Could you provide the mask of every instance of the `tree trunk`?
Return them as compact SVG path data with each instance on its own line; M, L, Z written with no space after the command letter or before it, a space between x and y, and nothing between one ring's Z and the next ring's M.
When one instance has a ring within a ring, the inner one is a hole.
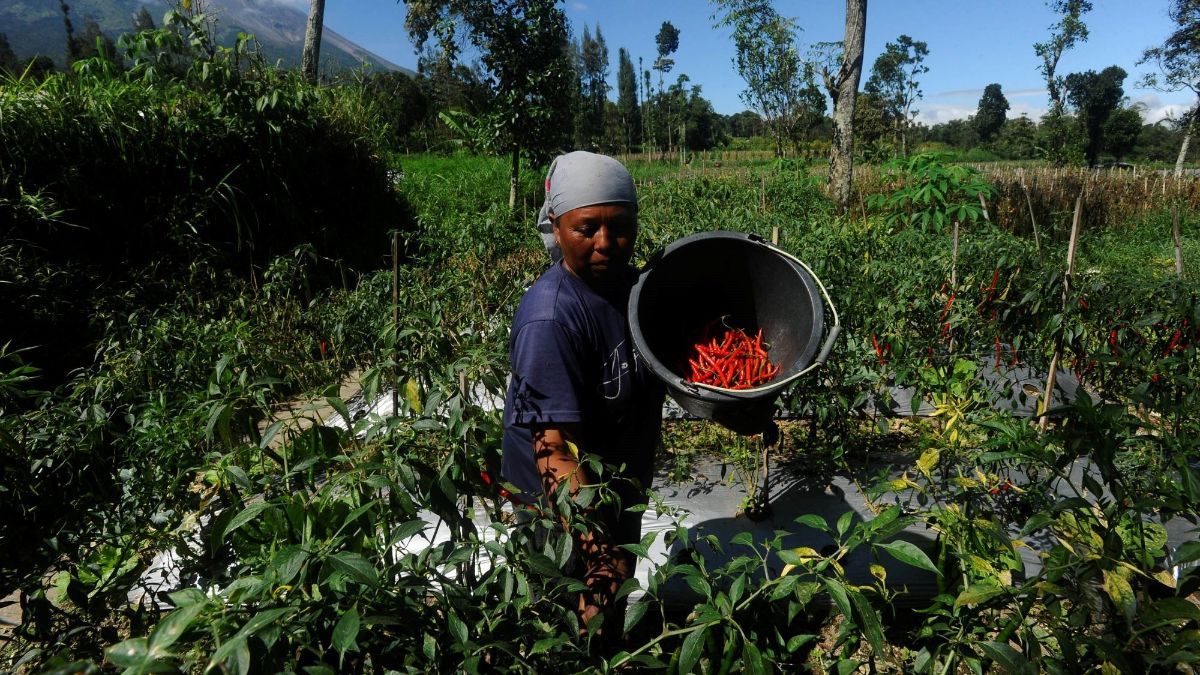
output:
M514 146L512 150L511 162L509 206L511 212L515 208L516 199L518 188L520 164L520 146Z
M848 213L851 198L853 151L853 119L858 87L862 72L866 19L867 0L846 0L846 14L843 59L834 83L836 87L834 94L833 136L830 171L830 185L840 213Z
M1189 118L1179 152L1175 164L1174 175L1179 178L1183 172L1183 166L1185 162L1188 151L1196 113L1200 110L1200 104L1197 109L1195 109L1189 114Z
M325 0L310 0L310 8L308 16L302 58L302 74L310 82L317 82L320 45L323 26L323 19Z

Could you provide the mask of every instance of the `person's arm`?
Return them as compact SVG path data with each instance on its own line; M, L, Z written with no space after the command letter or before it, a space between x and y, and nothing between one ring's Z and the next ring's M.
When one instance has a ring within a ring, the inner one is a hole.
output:
M532 430L534 457L537 471L547 496L552 496L562 482L566 482L571 495L575 495L581 486L591 482L590 477L568 443L579 437L576 424L549 424L535 426Z

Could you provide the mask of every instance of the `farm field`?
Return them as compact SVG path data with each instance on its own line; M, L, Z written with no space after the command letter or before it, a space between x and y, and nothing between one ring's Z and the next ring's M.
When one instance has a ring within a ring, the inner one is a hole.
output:
M24 672L417 672L564 671L771 672L1167 672L1200 659L1200 544L1192 534L1200 512L1200 189L1193 178L1033 167L971 167L928 152L860 170L849 214L836 214L820 165L732 155L683 165L630 160L641 198L637 263L681 236L717 229L758 234L811 265L837 303L844 331L825 367L780 398L784 440L770 464L812 494L853 493L856 509L807 511L793 489L777 492L786 531L748 528L727 538L689 524L686 499L651 497L656 526L631 551L656 563L620 593L634 599L610 645L581 632L568 605L580 583L563 574L572 546L559 518L581 528L586 501L607 498L602 486L519 524L495 485L501 427L494 405L507 379L507 327L523 291L548 264L533 224L544 168L525 168L515 211L508 210L509 160L462 155L394 155L381 140L372 110L344 88L310 88L282 73L242 79L217 71L228 94L214 107L205 81L154 88L62 78L0 89L4 238L0 243L0 306L21 328L0 351L0 507L7 513L0 550L0 589L21 611L2 636L3 668ZM701 421L669 422L659 467L664 493L699 482L756 485L762 444ZM1041 411L1044 383L1016 393L1033 417L995 406L986 375L1017 370L1071 380L1074 394ZM893 409L900 390L926 412ZM155 563L171 556L169 579Z

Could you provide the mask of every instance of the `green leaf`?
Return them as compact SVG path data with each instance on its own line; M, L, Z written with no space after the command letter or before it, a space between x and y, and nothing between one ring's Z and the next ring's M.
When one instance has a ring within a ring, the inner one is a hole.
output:
M204 604L193 604L173 611L162 619L155 627L149 637L149 649L153 652L157 653L165 650L175 643L191 624L203 608Z
M358 647L356 641L360 628L360 617L356 604L339 619L333 630L332 639L332 645L342 658L347 651L357 651Z
M879 548L883 548L896 559L906 564L929 571L941 576L941 572L936 567L925 553L913 543L901 540L883 544L876 544Z
M648 611L649 607L649 602L637 602L629 606L624 620L623 633L628 633L638 624Z
M730 541L731 544L749 547L753 547L753 535L749 532L742 531L735 535Z
M297 574L307 559L308 554L301 546L290 546L280 550L272 557L271 566L275 572L277 584L284 585L289 584Z
M1200 622L1200 608L1189 600L1182 598L1171 597L1157 601L1140 616L1140 622L1147 630L1175 624L1181 621L1195 621Z
M851 510L842 514L839 518L836 524L836 528L839 536L844 536L849 529L855 515L855 511Z
M810 634L799 634L791 637L787 642L786 649L789 653L795 652L806 644L816 639L816 635Z
M244 647L248 638L262 628L279 620L284 616L293 612L293 608L286 607L260 611L253 617L231 638L220 646L213 654L204 671L211 670Z
M379 584L377 570L361 554L343 551L328 557L327 562L335 569L345 573L360 582L373 587Z
M1017 673L1022 674L1035 672L1031 663L1020 653L1007 644L991 641L977 643L985 657L994 661L1005 673Z
M848 620L852 620L853 616L850 601L845 587L841 582L834 579L824 578L822 580L831 597L841 612Z
M261 501L248 506L232 518L225 526L220 536L217 541L222 542L231 533L257 517L264 511L273 506L271 502Z
M452 611L448 616L449 630L457 642L461 645L466 645L469 638L469 633L467 625Z
M857 623L863 630L876 655L882 658L884 654L884 640L881 625L877 614L867 598L861 592L850 590L849 595L857 612Z
M814 514L805 514L796 518L795 522L799 523L820 531L827 532L831 531L825 519Z
M678 672L683 673L693 673L701 655L705 637L708 629L707 624L690 633L685 639L682 645L678 665Z
M766 674L766 670L761 653L757 646L752 642L747 641L744 645L743 661L745 666L745 672L752 674Z
M110 647L105 650L106 657L115 664L127 668L135 668L149 660L149 656L146 636L123 641Z
M1179 546L1174 553L1173 560L1174 564L1181 565L1200 559L1200 541L1189 541Z
M1005 587L990 583L975 584L963 590L955 600L954 605L956 609L963 606L973 606L982 603L1006 592Z

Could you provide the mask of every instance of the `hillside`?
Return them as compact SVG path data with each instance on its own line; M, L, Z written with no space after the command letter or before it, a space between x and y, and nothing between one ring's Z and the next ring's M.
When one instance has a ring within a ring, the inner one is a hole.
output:
M257 37L266 58L289 65L299 65L307 14L289 5L268 0L211 0L204 4L217 19L216 32L222 44L231 45L240 31ZM55 0L9 0L0 4L0 33L5 33L18 56L25 57L41 54L51 57L59 66L63 64L65 48L65 32L62 14ZM88 18L94 18L105 33L115 38L131 29L133 15L146 6L157 24L170 6L166 0L74 0L69 3L71 21L79 32ZM327 27L322 34L321 67L327 70L339 70L357 67L365 62L386 70L409 71L363 48Z

